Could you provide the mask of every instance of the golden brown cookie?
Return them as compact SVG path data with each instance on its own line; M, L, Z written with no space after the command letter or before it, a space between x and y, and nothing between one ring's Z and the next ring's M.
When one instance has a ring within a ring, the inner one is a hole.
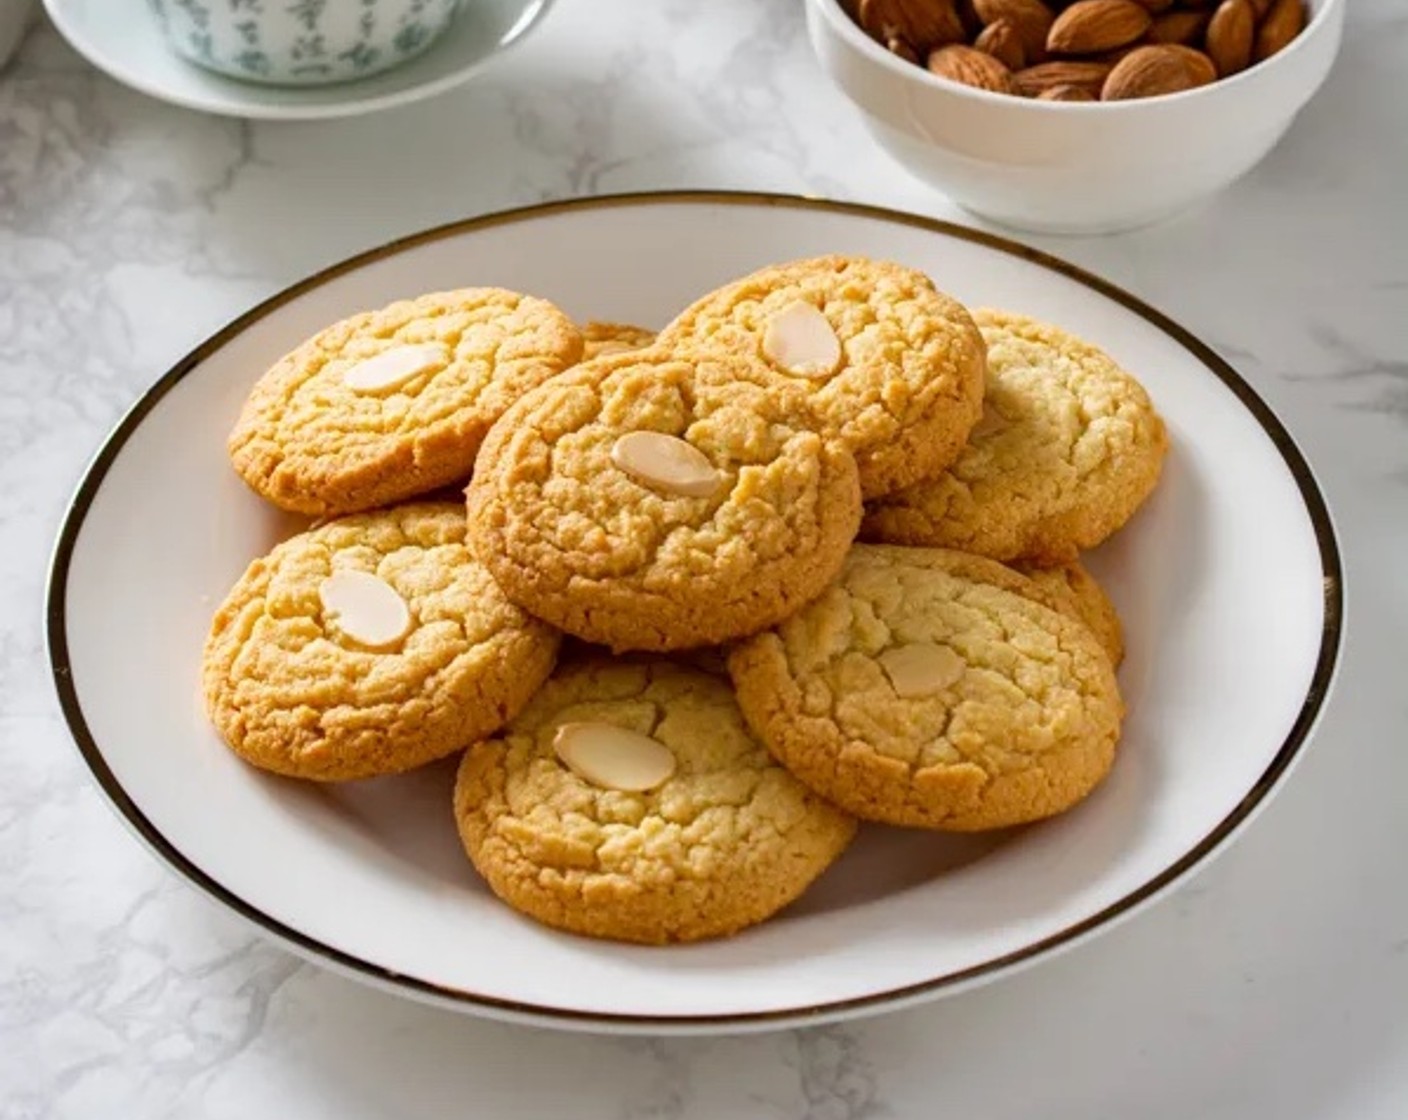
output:
M455 792L455 815L466 852L497 895L514 908L553 927L595 937L647 943L681 942L728 935L766 919L797 898L844 850L856 830L854 820L814 795L776 763L748 731L726 680L669 662L600 659L564 666L501 735L470 747L461 762Z
M1077 560L1047 569L1018 563L1017 570L1024 574L1048 597L1047 604L1080 620L1092 631L1116 667L1123 661L1124 651L1122 626L1114 605L1089 571Z
M820 429L837 435L857 457L863 494L871 499L937 473L956 458L980 413L985 369L983 342L964 306L935 289L929 278L914 269L858 257L829 256L791 262L760 270L699 299L661 332L658 344L668 347L691 341L752 357L769 381L803 388Z
M1014 574L994 562L942 550L856 545L836 583L817 600L775 629L738 644L730 655L729 667L746 720L781 763L819 794L859 817L895 824L964 831L1012 826L1056 814L1080 801L1104 777L1113 760L1123 709L1110 661L1085 625L1009 587Z
M861 534L866 540L961 549L1004 561L1027 559L1041 565L1058 565L1093 547L1124 525L1157 484L1167 445L1166 429L1142 386L1099 349L1054 326L1004 311L980 310L973 313L988 346L988 376L984 415L959 459L945 472L871 504Z
M479 445L490 425L518 396L579 360L584 343L572 322L548 301L499 289L477 288L426 295L348 318L324 330L283 358L256 383L228 441L234 468L255 491L284 509L320 517L366 510L426 493L468 477Z
M585 362L524 397L496 424L483 446L467 496L471 543L511 599L574 636L622 650L666 650L715 645L774 624L820 592L840 567L859 518L860 500L854 459L835 442L792 422L799 405L787 392L750 383L748 360L724 353L671 354L656 347Z
M587 361L604 355L645 348L655 341L655 332L641 327L613 322L589 321L580 327L584 342L582 360Z
M400 772L442 757L499 728L524 705L553 668L558 634L509 602L466 548L463 507L457 503L420 503L337 520L293 537L250 565L215 615L204 652L203 685L209 715L231 749L256 766L290 776L320 780L340 780Z

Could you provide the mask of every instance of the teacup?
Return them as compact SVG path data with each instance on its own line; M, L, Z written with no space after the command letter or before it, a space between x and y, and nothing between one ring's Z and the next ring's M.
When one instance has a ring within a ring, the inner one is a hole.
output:
M239 80L278 85L318 85L362 78L390 69L422 53L448 28L461 0L152 0L172 49L193 63Z

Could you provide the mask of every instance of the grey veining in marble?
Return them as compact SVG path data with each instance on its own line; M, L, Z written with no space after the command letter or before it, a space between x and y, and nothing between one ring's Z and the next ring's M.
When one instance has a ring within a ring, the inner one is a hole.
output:
M47 556L69 493L103 434L151 380L222 322L301 275L361 248L451 218L539 200L652 187L748 187L856 198L963 220L956 211L885 160L810 60L796 0L560 1L537 36L478 81L436 100L348 122L254 125L195 115L122 88L88 67L44 26L0 78L0 1119L294 1115L307 1118L490 1116L856 1120L863 1117L1397 1118L1408 1114L1408 660L1408 96L1408 1L1353 0L1341 62L1280 147L1245 180L1195 213L1123 238L1039 242L1149 299L1222 349L1278 410L1318 472L1342 534L1348 571L1351 637L1317 743L1283 793L1238 845L1188 887L1102 939L1008 981L925 1008L857 1023L737 1039L604 1039L504 1027L410 1004L296 961L164 871L124 831L90 782L56 711L43 647L42 602Z

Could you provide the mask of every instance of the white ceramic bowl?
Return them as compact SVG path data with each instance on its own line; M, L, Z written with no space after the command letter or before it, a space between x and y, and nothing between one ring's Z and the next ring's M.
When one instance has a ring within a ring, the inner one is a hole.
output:
M823 68L862 112L868 128L882 147L912 173L975 214L1017 228L1060 233L1114 232L1158 221L1225 187L1254 166L1273 147L1326 77L1340 45L1345 0L1309 0L1312 19L1295 41L1271 59L1228 79L1188 92L1153 99L1107 103L1052 103L990 93L941 79L892 55L855 25L836 0L806 0L811 43Z

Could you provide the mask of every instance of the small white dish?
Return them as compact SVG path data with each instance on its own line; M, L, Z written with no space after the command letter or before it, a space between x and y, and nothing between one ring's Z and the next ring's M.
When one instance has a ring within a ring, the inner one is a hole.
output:
M147 3L134 12L134 4L103 0L44 0L46 12L59 32L88 61L118 81L158 99L205 112L249 119L306 120L357 115L417 101L442 93L469 80L494 56L523 40L550 8L552 0L466 0L448 30L423 54L391 70L358 81L304 88L269 86L227 78L182 59L168 44L155 12Z
M1307 465L1266 405L1211 349L1132 296L1048 256L971 230L872 208L772 196L709 194L629 196L550 205L454 224L373 251L308 279L233 322L162 377L111 434L76 493L55 552L49 588L49 650L62 707L88 766L126 823L162 860L211 897L307 958L399 993L480 1015L589 1030L708 1033L818 1022L913 1004L1000 976L1109 928L1201 865L1266 803L1303 749L1328 690L1340 641L1340 564L1329 517ZM435 288L492 283L543 295L575 316L660 325L697 294L764 263L827 252L863 253L916 265L969 304L1017 307L1097 341L1144 381L1170 426L1172 449L1159 490L1129 526L1089 559L1123 614L1129 653L1119 676L1130 713L1112 776L1079 808L1048 823L998 834L954 836L871 827L802 900L773 920L726 941L663 949L595 942L541 928L497 902L462 853L451 816L452 761L398 778L323 787L277 778L246 766L218 741L199 700L199 662L210 615L247 562L302 524L269 508L239 481L226 458L225 437L255 376L304 337L348 313Z
M1013 228L1065 234L1109 233L1139 227L1167 218L1222 189L1255 166L1273 148L1326 78L1340 46L1345 0L1307 0L1312 19L1296 39L1277 55L1226 79L1182 93L1148 99L1089 103L1046 102L980 90L941 78L895 56L861 30L836 0L805 0L809 37L821 67L858 109L875 142L911 173L944 193L968 211Z

